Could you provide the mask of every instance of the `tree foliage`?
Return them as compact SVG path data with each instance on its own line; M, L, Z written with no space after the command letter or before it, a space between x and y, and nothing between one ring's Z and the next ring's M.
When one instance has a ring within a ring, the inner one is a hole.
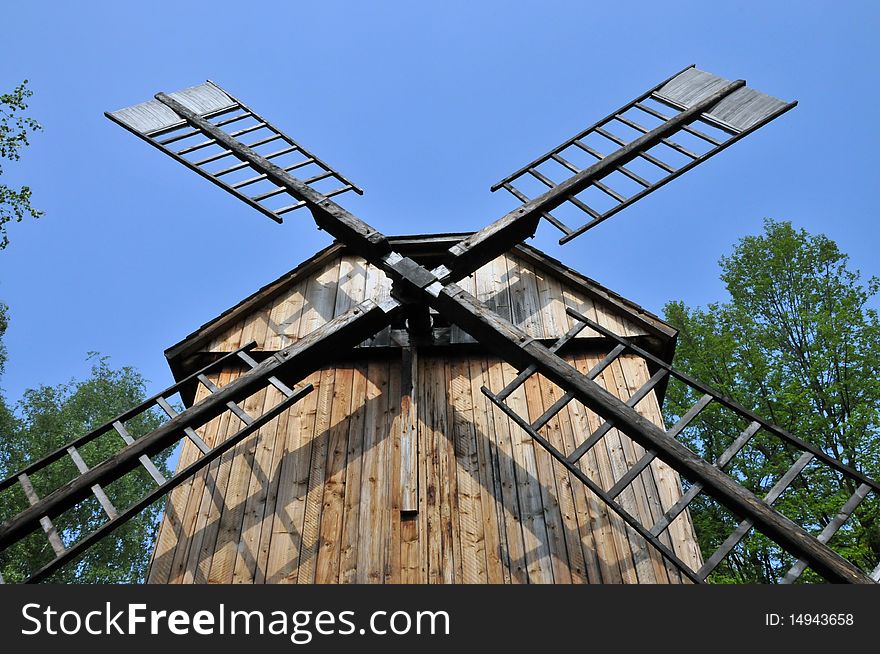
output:
M25 392L14 415L8 412L0 458L0 477L5 477L141 402L145 396L145 380L131 367L111 368L106 357L92 355L93 365L89 379L53 386L42 386ZM144 578L155 538L161 503L156 503L89 549L81 558L56 572L51 580L60 583L105 583L138 582ZM53 553L45 535L39 530L3 553L0 569L6 582L19 581L52 559ZM53 520L63 542L74 542L107 520L95 498L91 497ZM116 508L122 511L155 486L145 471L140 468L104 488ZM70 458L64 457L46 471L30 476L37 494L42 496L76 476L77 472ZM125 445L113 430L78 449L89 466L95 466ZM0 520L6 520L28 506L20 486L16 484L0 496ZM135 439L157 427L161 421L158 415L149 414L127 421L126 426ZM165 473L166 455L153 459Z
M680 331L675 364L752 410L862 472L877 478L880 468L880 322L870 303L880 287L876 278L864 280L833 240L796 229L788 222L765 221L764 234L743 238L720 263L729 300L693 309L680 302L669 302L664 309L666 320ZM810 465L773 506L816 535L856 489L856 485L821 466ZM712 580L723 582L776 582L793 562L765 538L752 533L718 569ZM762 432L727 468L727 473L763 497L798 455ZM880 558L880 505L872 495L831 542L833 548L868 571ZM714 461L745 425L719 412L710 411L681 436L688 446ZM690 507L704 555L716 550L739 520L703 496ZM670 420L683 413L697 399L682 386L670 385L665 407ZM804 580L818 579L807 573Z
M0 94L0 177L3 173L2 160L17 161L21 156L21 150L29 144L29 134L42 130L41 125L34 119L22 114L27 108L26 100L34 93L27 87L27 79L9 93ZM31 203L32 192L28 186L24 185L16 189L0 183L0 249L4 249L9 244L5 226L12 221L20 222L25 216L38 217L44 213L34 208Z

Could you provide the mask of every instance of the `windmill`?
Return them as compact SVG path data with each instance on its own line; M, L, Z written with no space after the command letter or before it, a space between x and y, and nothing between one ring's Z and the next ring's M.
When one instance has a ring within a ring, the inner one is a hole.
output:
M563 232L561 244L575 238L794 107L737 82L689 66L496 184L523 202L520 206L474 234L421 239L434 248L430 257L415 254L417 248L405 239L387 237L330 199L345 192L362 192L352 182L211 81L106 115L110 119L278 223L293 210L308 208L318 227L335 238L340 247L389 281L388 294L356 303L272 351L257 351L252 340L197 366L190 360L176 383L123 415L33 463L0 483L0 492L18 493L25 506L0 527L0 551L41 530L55 553L51 561L31 574L29 582L43 579L158 499L190 484L195 494L193 480L261 430L315 395L315 383L302 382L323 366L385 332L401 338L402 372L397 381L402 398L418 394L419 348L434 345L444 327L459 331L513 367L511 376L484 375L480 392L499 417L528 437L538 458L587 493L588 498L681 579L701 584L752 529L775 542L792 564L783 581L794 582L807 567L831 582L870 583L880 577L880 567L870 575L832 549L831 541L869 494L880 490L877 482L676 369L647 340L631 337L575 305L563 308L568 329L546 344L466 290L468 278L509 251L528 252L522 241L534 234L542 217ZM851 493L835 515L811 533L773 508L776 500L809 469L819 468ZM737 516L740 524L708 559L684 556L669 535L687 516L688 504L703 493ZM419 514L425 498L437 490L430 480L420 480L419 438L408 400L400 404L395 443L400 474L399 513L407 518ZM726 466L758 439L772 439L795 459L764 497L758 497L725 472ZM743 427L716 461L706 461L675 438L709 409L727 413ZM663 469L683 477L689 484L658 510L641 510L625 499L647 474ZM670 428L644 414L642 401L658 397L669 382L685 385L695 402ZM52 520L84 500L97 501L107 516L102 525L75 538L57 532ZM140 467L155 481L155 488L131 506L116 508L104 488ZM591 473L589 462L609 434L620 434L619 443L628 453L611 478ZM64 485L38 496L31 479L47 467L69 458L78 472ZM649 375L637 385L613 393L599 380L622 361L634 361ZM587 331L607 344L606 353L585 368L564 353ZM120 449L105 461L89 467L78 450L95 439L116 436ZM124 426L133 417L158 408L169 417L163 425L137 440ZM149 458L183 439L187 451L173 476L166 478ZM572 428L565 443L547 431L574 405L598 419ZM538 413L514 399L539 378L550 390ZM189 406L179 412L167 400L179 393ZM239 364L244 371L231 377L217 372ZM208 435L208 426L222 424L223 438ZM373 440L380 443L391 431L378 426ZM536 181L542 189L530 195L525 187ZM382 530L366 521L361 531ZM606 302L623 306L605 293ZM635 190L621 191L623 181Z

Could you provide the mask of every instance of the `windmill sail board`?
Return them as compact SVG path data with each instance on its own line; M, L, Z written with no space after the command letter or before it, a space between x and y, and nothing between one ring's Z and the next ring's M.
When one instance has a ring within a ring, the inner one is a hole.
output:
M542 216L565 234L559 242L564 243L592 228L794 107L797 103L780 100L744 85L734 88L731 81L691 66L670 78L492 186L493 191L503 188L525 204L558 193L563 201L551 211L543 211ZM722 96L685 121L682 116L718 94ZM579 176L589 178L572 193L565 191L570 181ZM581 222L586 214L588 221L572 227L571 222ZM646 143L644 147L634 145L637 141ZM622 162L619 155L628 152Z

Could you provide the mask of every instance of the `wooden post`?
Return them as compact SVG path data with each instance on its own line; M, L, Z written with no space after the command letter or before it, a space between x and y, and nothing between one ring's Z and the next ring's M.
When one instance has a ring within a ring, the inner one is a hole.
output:
M402 515L412 515L418 512L418 421L417 406L418 370L418 356L416 347L407 346L402 348L401 367L401 396L400 469L401 495L400 510Z

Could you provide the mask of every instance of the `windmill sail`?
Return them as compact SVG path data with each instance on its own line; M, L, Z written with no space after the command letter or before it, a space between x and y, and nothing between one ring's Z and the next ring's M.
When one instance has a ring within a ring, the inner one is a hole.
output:
M565 243L597 225L796 106L797 102L786 102L696 68L689 67L639 96L634 100L493 185L490 190L505 189L523 203L548 197L541 215L564 233L559 243ZM565 220L581 220L585 213L588 221L571 228Z
M288 188L275 182L265 170L255 168L252 162L240 155L244 149L258 155L293 177L303 185L320 192L324 197L332 197L350 191L362 194L362 190L336 170L215 84L208 82L169 94L158 94L156 99L105 114L109 118L262 213L279 223L287 213L307 205L301 198L290 195Z

